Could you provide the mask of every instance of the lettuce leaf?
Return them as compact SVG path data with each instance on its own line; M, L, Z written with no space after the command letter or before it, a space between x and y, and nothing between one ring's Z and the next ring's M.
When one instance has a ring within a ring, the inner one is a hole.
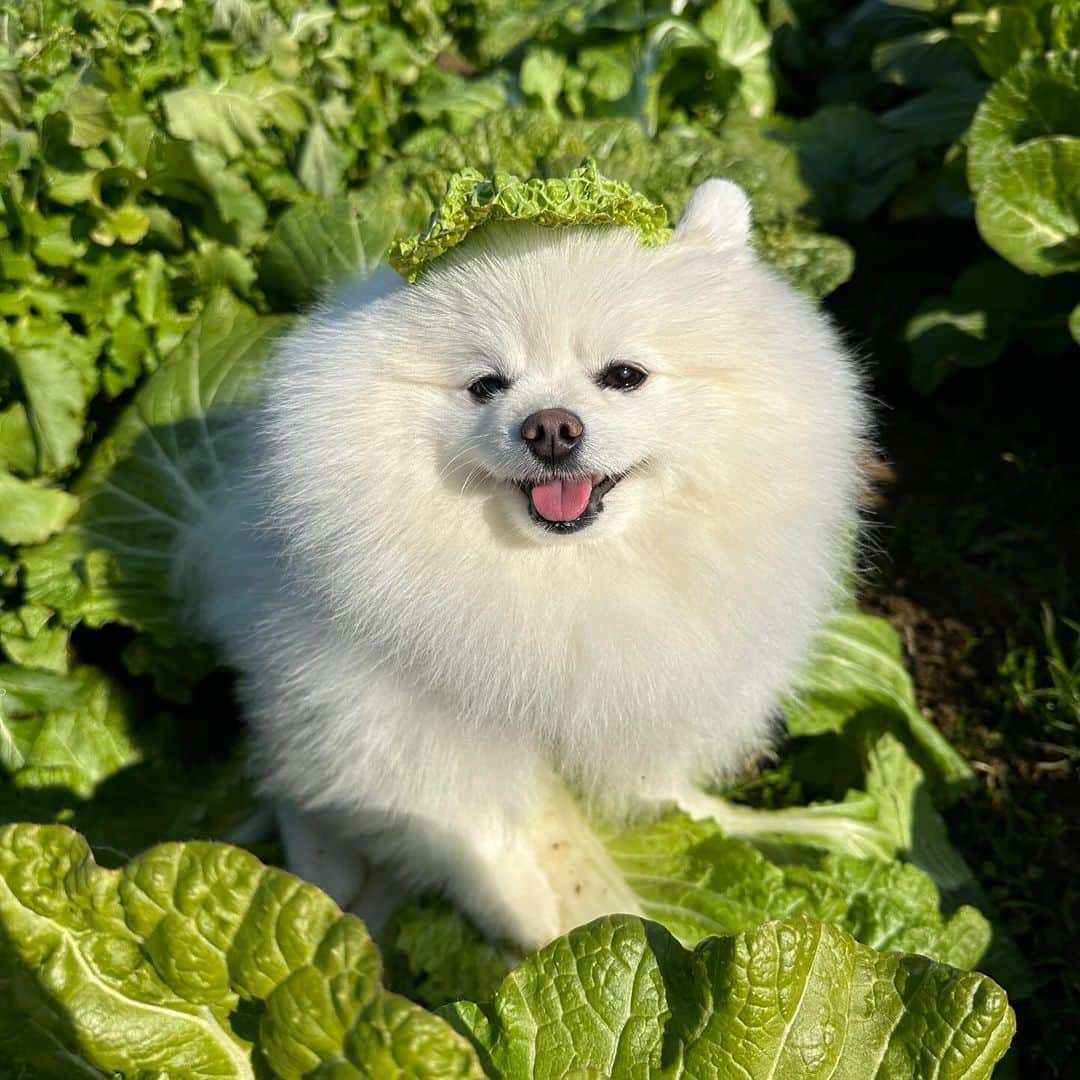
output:
M811 193L801 179L797 153L735 117L714 134L702 130L672 129L651 141L635 123L621 119L559 122L543 115L517 110L486 117L462 138L439 132L424 132L405 143L403 158L375 175L364 194L369 220L378 221L385 211L403 225L413 219L419 228L441 202L447 181L453 172L473 168L483 173L541 177L564 176L586 157L594 158L600 171L667 209L669 220L677 220L695 186L712 177L730 178L746 188L754 207L755 239L762 254L797 285L818 296L826 295L849 277L853 267L852 251L844 241L820 233L801 213L810 205Z
M977 195L983 186L1002 166L1009 151L1031 140L1052 136L1080 136L1080 54L1074 51L1037 57L1019 64L993 85L977 111L969 134L968 177L972 189Z
M802 917L772 922L733 937L711 938L688 952L661 926L618 915L583 926L529 958L503 982L490 1007L457 1002L439 1012L474 1042L491 1077L640 1076L851 1077L987 1078L1009 1045L1015 1022L1002 990L983 976L962 973L920 957L873 952L841 931Z
M160 845L114 872L96 866L84 841L64 826L17 825L0 829L0 1044L10 1055L53 1070L77 1067L144 1075L149 1069L193 1077L307 1076L332 1067L350 1075L456 1077L564 1076L576 1070L596 1070L605 1075L658 1075L667 1068L707 1076L732 1067L755 1077L799 1067L799 1075L864 1076L869 1061L879 1077L984 1077L1008 1047L1014 1020L1003 991L988 979L922 957L874 952L841 931L803 916L767 923L737 936L707 939L691 954L662 926L627 916L608 917L579 928L526 960L503 982L490 1006L458 1001L434 1015L382 988L380 957L356 918L342 914L324 894L239 849L205 843Z
M236 848L204 843L158 846L114 872L96 866L83 839L62 826L15 825L0 829L0 1046L8 1055L51 1067L143 1075L157 1071L192 1078L252 1077L269 1073L287 1080L309 1075L316 1067L347 1069L351 1075L482 1078L483 1074L468 1044L436 1016L382 989L380 958L358 919L344 914L320 891Z
M671 812L654 821L626 828L602 830L603 849L641 911L691 946L711 936L741 933L774 919L805 915L839 928L870 947L916 953L965 970L984 969L994 940L991 926L978 910L966 904L945 913L941 894L929 876L913 865L882 859L835 855L815 857L810 850L779 849L774 858L762 846L725 834L714 822ZM482 1000L522 958L511 947L485 942L460 914L432 897L399 910L382 938L392 987L433 1008L462 997ZM576 838L569 832L560 841L564 848ZM1015 978L1015 967L1002 969Z
M98 781L139 760L140 756L127 721L132 706L128 692L97 670L85 666L66 676L0 664L0 761L11 784L18 788L62 786L81 798L91 794Z
M475 169L463 170L450 178L445 196L422 235L394 242L389 251L389 263L410 282L415 282L429 262L466 239L472 231L491 221L525 221L549 227L604 224L631 227L646 247L661 243L670 236L665 208L653 203L630 187L600 175L594 160L588 159L565 178L525 179L499 173L491 180Z
M916 701L914 685L904 663L903 648L899 635L884 619L868 616L852 610L835 614L819 638L810 665L801 680L787 715L789 732L794 736L808 736L841 731L849 720L870 709L887 709L903 719L916 757L941 795L969 788L973 774L970 766L923 714Z
M30 669L42 669L61 673L67 670L69 662L68 651L69 633L67 628L60 624L51 609L29 604L22 604L0 612L0 650L14 663Z
M1080 270L1080 153L1080 138L1056 136L1031 140L1008 151L979 190L976 199L976 220L983 237L994 250L1025 272L1044 276Z
M319 202L299 204L284 213L274 227L261 254L259 276L265 290L287 308L299 310L350 273L368 274L377 266L392 239L402 231L401 224L386 204L380 205L378 217L355 204L361 200L339 195Z
M40 543L59 531L78 508L78 500L68 492L16 477L4 470L0 470L0 500L5 508L0 524L0 541L12 545Z

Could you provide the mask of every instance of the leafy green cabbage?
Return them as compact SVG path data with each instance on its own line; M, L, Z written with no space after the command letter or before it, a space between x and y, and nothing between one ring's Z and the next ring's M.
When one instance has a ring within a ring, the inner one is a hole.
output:
M1014 1020L1003 991L988 979L923 957L874 951L824 923L802 916L769 922L731 937L709 937L690 954L661 925L616 915L579 928L528 959L503 981L489 1005L460 1001L434 1015L383 988L379 956L358 919L341 913L321 892L233 847L198 842L157 846L114 872L95 866L84 839L62 826L17 825L0 829L0 1047L57 1075L73 1067L140 1076L153 1069L184 1077L306 1076L332 1070L337 1075L456 1077L564 1076L581 1069L619 1076L681 1074L709 1076L726 1067L750 1075L849 1075L985 1077L1010 1043Z
M498 221L525 221L549 227L562 227L582 225L614 225L632 228L647 247L664 241L670 236L666 211L626 185L601 176L593 159L588 159L565 178L533 179L526 180L500 173L491 180L475 169L462 170L449 179L447 190L423 234L393 242L387 259L409 282L414 282L432 260L464 241L471 232L485 224Z
M770 922L736 936L709 938L690 953L659 925L617 916L583 926L529 958L503 982L489 1007L460 1002L439 1012L475 1043L488 1075L495 1077L601 1075L633 1077L710 1076L861 1078L875 1076L959 1078L986 1076L1011 1039L1013 1022L1003 993L977 976L964 975L920 957L873 952L826 924L800 917Z
M64 1068L142 1076L155 1072L195 1078L274 1076L299 1079L320 1066L371 1076L483 1077L469 1045L434 1015L381 988L379 956L358 919L342 914L323 893L237 848L203 843L158 846L114 872L96 866L84 839L62 826L16 825L0 829L0 1048L64 1075Z

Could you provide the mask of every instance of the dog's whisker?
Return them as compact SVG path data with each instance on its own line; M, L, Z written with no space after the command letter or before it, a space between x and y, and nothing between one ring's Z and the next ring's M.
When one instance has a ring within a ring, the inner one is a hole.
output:
M469 447L456 454L450 459L446 463L438 473L438 479L444 479L450 472L454 464L471 452L472 447Z
M476 465L468 474L459 494L461 496L463 496L468 486L474 477L478 473L482 472L482 466Z
M454 463L474 450L478 442L493 437L485 432L468 437L465 441L466 445L447 461L440 470L438 475L438 479L443 479L449 472Z

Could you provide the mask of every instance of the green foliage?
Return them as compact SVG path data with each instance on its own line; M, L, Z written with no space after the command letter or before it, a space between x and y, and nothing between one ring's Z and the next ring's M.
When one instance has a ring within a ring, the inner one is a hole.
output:
M170 356L141 386L118 416L107 436L98 440L71 489L81 500L78 511L62 533L25 553L23 564L24 595L30 602L55 611L64 623L97 626L117 622L149 633L167 646L187 638L181 617L168 601L177 533L202 510L201 492L220 475L233 417L276 336L289 325L287 316L257 316L225 289L214 292Z
M187 1077L303 1077L321 1063L337 1062L357 1075L479 1078L483 1075L469 1046L434 1015L382 989L380 958L358 919L343 914L318 890L236 848L205 843L158 846L114 872L97 867L83 838L62 826L15 825L0 831L0 1049L56 1072L79 1061L85 1069L132 1076L158 1072Z
M1048 748L1060 751L1067 758L1080 761L1080 625L1070 619L1062 619L1060 628L1051 608L1044 605L1042 616L1045 651L1041 653L1032 647L1011 650L1002 662L1000 674L1008 681L1016 705L1020 710L1041 716L1044 721Z
M0 1047L57 1075L66 1063L137 1076L154 1069L190 1077L304 1076L331 1066L355 1075L452 1077L519 1076L530 1060L540 1076L564 1076L569 1068L597 1068L610 1075L652 1075L675 1059L706 1076L728 1061L752 1074L797 1059L815 1075L857 1075L869 1054L881 1059L883 1076L987 1077L1011 1039L1014 1019L1003 992L989 980L921 957L877 952L805 916L769 923L734 937L708 939L691 954L658 924L618 915L583 926L528 959L505 980L488 1007L462 1001L442 1010L442 1019L382 988L380 956L357 919L340 913L324 894L238 849L209 843L159 845L114 872L96 867L85 841L63 826L19 825L0 830Z
M645 246L659 244L670 237L665 209L633 191L628 185L609 180L598 173L595 161L588 159L565 178L523 180L500 173L491 181L476 169L463 170L450 178L445 196L422 234L393 243L387 259L409 282L415 282L430 262L467 239L470 232L490 222L526 221L547 227L583 225L614 225L632 228Z
M231 437L270 345L304 307L349 272L369 272L395 242L428 228L420 248L398 247L411 273L481 220L549 209L565 187L581 204L548 225L579 220L582 205L659 237L703 179L727 176L748 190L760 253L813 296L826 296L852 276L855 239L885 220L970 222L959 274L900 320L916 387L929 392L954 369L993 363L1016 341L1051 354L1079 335L1077 4L713 0L672 5L585 0L301 4L295 0L40 0L2 6L0 45L0 637L0 817L14 823L0 832L0 1048L37 1072L191 1076L635 1074L860 1075L987 1077L1012 1036L1011 1011L991 974L1022 995L1025 967L989 921L982 895L936 809L970 784L971 770L918 708L897 637L883 622L845 613L832 622L788 712L793 742L785 761L739 791L705 797L700 821L670 811L628 827L576 817L582 848L611 867L648 920L624 915L583 926L529 959L480 938L460 914L430 898L397 914L384 938L388 984L420 1005L384 990L379 953L360 925L315 891L236 846L259 837L260 813L241 774L242 746L200 718L209 686L221 713L232 708L221 688L205 681L215 664L168 597L175 539L231 452ZM1075 689L1074 666L1058 648L1053 685ZM446 189L462 171L493 186Z
M595 1075L624 1076L743 1076L866 1077L868 1066L883 1076L986 1077L1012 1037L1013 1021L1003 995L997 989L919 957L877 953L854 943L848 935L806 917L770 922L738 936L707 939L691 953L661 927L616 915L582 927L530 957L502 983L490 1007L461 1002L440 1012L476 1045L486 1071L492 1077ZM950 1046L942 1057L928 1047Z
M974 221L958 246L944 254L954 282L950 295L923 296L916 309L897 312L891 294L897 278L926 276L927 250L889 260L889 282L882 282L877 344L881 352L906 345L911 381L918 392L929 393L954 371L994 363L1016 344L1053 356L1069 349L1068 320L1080 287L1080 206L1078 202L1080 7L1073 0L996 4L981 0L931 0L899 3L869 0L840 12L834 5L793 2L770 5L782 69L790 81L786 104L807 118L779 127L779 136L797 147L812 194L811 213L826 227L878 217L882 222ZM998 291L1012 266L1037 280L1020 281L1028 310L1016 310L1011 294ZM987 271L987 246L1004 260ZM795 89L809 89L810 102Z

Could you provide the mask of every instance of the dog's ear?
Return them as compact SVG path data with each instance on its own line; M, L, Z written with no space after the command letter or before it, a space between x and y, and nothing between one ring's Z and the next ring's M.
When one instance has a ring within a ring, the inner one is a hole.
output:
M743 189L732 181L714 178L701 183L693 192L675 230L675 240L687 240L719 249L745 246L749 243L752 217L750 202Z

